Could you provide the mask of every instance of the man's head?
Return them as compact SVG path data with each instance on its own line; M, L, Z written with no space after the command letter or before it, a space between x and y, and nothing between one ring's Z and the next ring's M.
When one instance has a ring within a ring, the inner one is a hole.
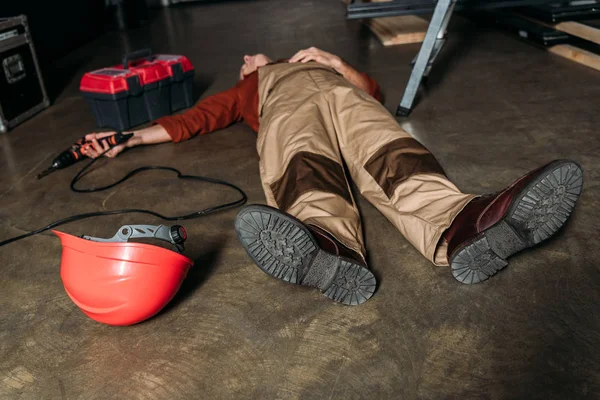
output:
M258 69L258 68L266 65L272 61L270 58L263 54L257 54L253 55L244 55L244 63L240 70L240 79L244 79L244 77L250 74Z

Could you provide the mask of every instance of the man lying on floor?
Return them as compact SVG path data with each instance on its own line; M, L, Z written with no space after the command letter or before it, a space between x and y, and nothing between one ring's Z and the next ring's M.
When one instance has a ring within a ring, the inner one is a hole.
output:
M451 266L452 274L458 281L469 284L483 281L507 265L507 258L550 237L564 224L573 209L582 189L584 172L576 162L565 160L554 161L527 174L497 194L482 196L462 193L445 175L443 169L431 153L401 128L389 112L380 104L381 96L377 83L365 74L357 71L338 57L315 48L298 51L289 61L273 62L263 54L244 57L239 81L233 88L205 99L183 114L161 118L151 127L135 131L132 140L105 153L112 158L126 147L171 141L179 142L244 121L258 134L257 143L262 183L268 205L247 205L239 213L234 224L239 238L251 258L264 272L283 281L318 288L328 297L343 304L361 304L375 293L376 279L366 266L360 216L349 187L343 164L347 165L350 175L363 195L434 265ZM87 135L95 145L88 155L95 158L105 149L95 140L114 132Z

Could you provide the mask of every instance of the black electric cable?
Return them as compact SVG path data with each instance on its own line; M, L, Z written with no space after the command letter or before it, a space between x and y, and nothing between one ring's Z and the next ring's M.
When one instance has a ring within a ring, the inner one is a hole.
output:
M151 215L167 221L176 221L192 219L207 215L225 209L243 205L247 200L247 196L241 188L228 182L208 177L192 175L184 175L178 170L172 167L156 166L151 166L141 167L133 170L117 181L111 184L102 187L77 189L75 185L81 178L83 173L97 161L106 151L98 157L94 159L81 169L72 180L70 186L71 190L78 193L89 193L107 190L116 186L122 183L141 172L149 170L164 170L177 173L177 179L183 179L207 182L231 188L238 192L241 196L238 200L221 204L188 214L177 216L166 216L150 210L142 209L128 209L94 212L75 215L59 220L53 222L46 226L31 232L5 240L0 243L0 247L19 240L32 236L61 225L71 222L92 217L130 213L139 213Z

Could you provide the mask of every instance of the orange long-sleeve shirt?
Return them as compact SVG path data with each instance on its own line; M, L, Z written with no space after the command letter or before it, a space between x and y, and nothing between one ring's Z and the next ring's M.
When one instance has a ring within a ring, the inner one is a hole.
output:
M258 105L258 73L254 72L240 81L231 89L206 98L200 101L192 108L180 115L162 117L154 122L163 126L170 136L173 142L179 142L187 140L197 135L207 133L224 128L236 122L243 121L257 133L259 128ZM382 102L382 97L378 83L366 74L362 73L363 77L368 84L368 93L378 101Z

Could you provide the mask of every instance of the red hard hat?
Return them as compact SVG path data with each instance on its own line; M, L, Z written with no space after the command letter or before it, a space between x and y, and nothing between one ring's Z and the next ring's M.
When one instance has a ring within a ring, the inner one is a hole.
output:
M186 236L185 230L177 225L171 227L143 225L122 226L115 236L109 239L92 238L87 236L77 237L58 231L52 231L60 238L63 249L61 263L61 278L68 296L85 314L96 321L112 325L131 325L147 319L159 312L175 295L193 262L188 258L179 253L162 247L141 243L127 242L128 238L150 237L167 240L181 249Z

